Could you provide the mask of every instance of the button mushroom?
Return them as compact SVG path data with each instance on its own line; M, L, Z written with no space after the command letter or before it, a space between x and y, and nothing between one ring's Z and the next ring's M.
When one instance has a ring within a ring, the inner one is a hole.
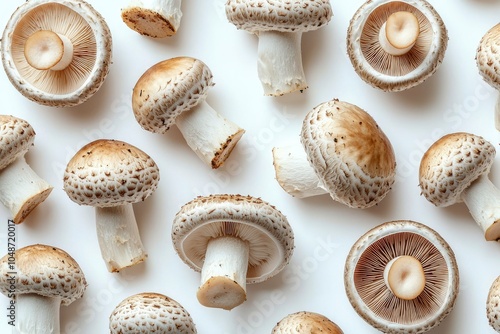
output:
M130 0L126 7L122 8L121 13L122 19L127 26L140 34L155 38L162 38L172 36L176 33L180 25L182 15L181 6L182 0Z
M482 137L473 134L462 132L458 132L445 135L432 144L422 157L419 173L419 184L423 196L430 202L438 207L446 207L456 203L464 202L468 208L473 218L483 231L487 241L500 239L500 205L500 190L489 180L488 176L495 157L496 151L493 145Z
M303 122L300 138L302 145L298 143L287 147L273 148L273 157L277 180L282 188L289 194L300 198L329 193L334 200L354 208L368 208L380 202L390 190L395 180L395 173L396 163L393 149L389 140L372 117L362 109L352 104L335 99L318 105L307 114Z
M278 322L272 331L272 334L310 334L319 333L342 334L344 333L336 324L326 317L324 315L312 312L304 311L300 312L294 313L288 315Z
M66 107L78 105L90 98L100 87L108 74L112 51L112 40L109 28L101 15L87 2L80 0L58 0L54 1L38 0L30 0L21 5L12 15L5 28L2 38L1 47L3 66L10 81L19 92L29 99L43 105Z
M385 91L400 91L408 89L422 83L436 71L444 57L448 41L447 29L442 19L435 9L427 2L423 0L407 1L375 0L365 2L355 13L349 24L347 40L347 50L354 69L361 78L372 86Z
M443 238L434 230L423 224L407 220L386 222L370 230L357 240L347 256L344 273L344 282L348 299L357 313L373 327L385 333L423 333L438 325L453 309L459 290L459 271L453 251Z
M228 0L225 7L228 20L238 28L257 35L259 39L258 46L258 55L257 70L265 95L278 96L308 88L303 68L301 50L302 32L312 31L328 24L333 14L329 0L286 1L282 0L275 1L265 0Z
M9 115L0 115L0 202L10 209L13 221L18 224L23 222L32 211L36 207L46 199L54 188L37 175L27 163L24 156L33 144L35 137L35 132L31 125L25 120Z
M143 151L132 145L118 140L106 140L102 139L91 142L80 149L68 163L64 175L64 189L71 200L81 205L95 206L97 235L103 258L109 271L115 272L143 261L147 256L141 241L133 209L133 203L143 201L156 190L159 180L159 169L153 159Z
M172 238L174 247L180 258L193 269L201 272L201 285L197 293L197 297L201 305L229 310L246 301L246 284L257 283L264 281L280 272L290 260L294 246L293 232L285 216L272 205L255 197L236 195L212 195L205 197L199 197L184 205L175 216L172 228Z
M165 133L172 125L176 124L191 149L197 154L199 158L214 169L222 166L245 131L216 112L205 100L209 89L214 85L212 81L212 74L208 66L198 59L187 57L178 57L162 61L149 68L138 80L133 90L132 103L133 110L136 119L142 128L148 131L158 133Z
M500 333L500 276L498 276L493 282L489 290L486 305L486 314L490 325L495 331Z
M14 255L8 254L0 259L0 292L10 298L15 294L16 310L16 328L19 333L40 334L53 333L60 334L60 305L67 306L83 296L87 284L84 274L76 261L62 249L46 245L38 244L24 247L15 251Z
M197 332L194 322L187 310L178 302L164 295L157 293L152 293L147 292L133 295L126 298L117 305L110 316L109 321L110 334L121 334L125 333L136 334L147 334L151 333L160 334L196 334Z

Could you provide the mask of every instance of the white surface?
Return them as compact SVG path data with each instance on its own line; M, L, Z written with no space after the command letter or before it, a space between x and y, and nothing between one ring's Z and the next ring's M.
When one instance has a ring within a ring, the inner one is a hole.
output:
M421 196L418 185L418 164L423 153L432 142L445 133L466 131L481 135L498 147L500 136L494 128L493 113L497 93L480 79L474 60L478 42L484 33L498 21L500 2L492 0L431 1L449 28L449 45L443 63L434 76L419 86L401 93L385 93L370 87L356 75L345 52L345 39L349 20L363 1L332 1L334 16L330 24L318 31L304 34L302 47L305 72L310 89L279 98L264 97L256 71L257 38L236 28L225 20L223 5L225 0L184 1L183 16L178 35L168 39L156 40L141 36L125 26L120 17L120 8L125 1L89 1L107 20L113 35L113 61L108 78L98 93L82 105L69 109L55 109L38 105L26 99L15 90L2 70L0 74L1 113L15 115L29 121L37 133L35 145L26 156L32 167L55 187L50 197L17 229L18 247L34 243L50 244L67 250L80 264L90 282L84 298L61 310L62 333L107 333L108 315L120 301L131 294L146 291L163 293L179 301L191 313L200 334L269 334L275 323L289 313L304 310L322 313L337 323L347 333L378 333L356 314L345 296L343 280L344 261L351 246L368 229L390 220L409 219L423 223L437 230L455 251L460 270L460 291L454 311L432 333L493 333L486 320L485 305L489 286L500 273L500 244L486 241L463 204L448 208L436 208ZM287 216L295 232L296 250L289 265L283 273L264 283L248 286L248 301L230 312L202 307L195 298L200 276L181 261L173 250L170 233L172 219L181 206L195 197L210 193L238 193L258 196L273 204ZM296 142L303 117L315 105L336 97L362 107L374 117L392 142L397 157L398 180L392 191L378 206L363 211L351 209L334 202L327 195L301 200L287 195L274 180L271 147ZM72 203L62 189L62 176L66 163L81 146L99 137L124 140L141 148L153 157L160 167L161 179L157 192L144 202L134 206L143 242L149 254L147 262L118 274L108 274L99 252L95 230L93 209ZM146 132L136 122L131 109L131 91L139 76L156 62L179 55L194 56L206 62L212 70L216 84L209 93L208 102L224 116L246 129L246 133L223 168L213 172L190 150L176 128L163 135ZM0 27L4 27L10 15L24 0L0 1ZM0 207L0 253L6 253L7 210ZM0 295L0 332L5 334L8 299ZM500 159L498 155L491 174L492 181L500 186Z

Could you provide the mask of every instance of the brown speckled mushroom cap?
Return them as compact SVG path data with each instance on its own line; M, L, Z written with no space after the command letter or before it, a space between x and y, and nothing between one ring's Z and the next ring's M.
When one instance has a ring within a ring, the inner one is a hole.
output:
M157 188L159 180L159 171L158 167L152 158L140 149L123 141L100 139L83 146L68 163L64 175L64 189L71 200L79 204L101 207L109 207L142 201L152 194Z
M489 290L487 299L486 304L486 312L487 318L491 327L496 331L500 333L500 276L498 276L493 282Z
M10 81L21 94L31 100L44 105L60 107L74 106L84 102L97 92L108 74L112 55L112 40L111 33L103 17L89 4L82 0L31 0L25 2L13 13L6 26L2 38L1 45L3 66ZM28 38L38 31L51 31L66 37L73 43L73 58L70 64L62 70L39 70L29 64L25 55L25 45Z
M259 0L229 0L226 4L226 15L229 21L235 25L238 29L242 29L252 33L257 33L261 31L303 32L315 30L328 23L333 15L329 0L312 0L300 1L296 0L290 1L281 0L275 1L267 0L263 1Z
M175 249L182 260L194 270L201 271L208 243L210 239L222 236L234 236L249 243L249 259L247 275L247 283L258 283L266 280L280 272L290 260L294 247L294 237L293 232L285 216L273 206L261 199L249 196L235 195L211 195L204 197L198 197L183 206L175 216L172 228L172 238Z
M488 174L494 161L496 151L494 146L482 137L473 134L462 132L458 132L445 135L432 144L425 153L421 160L419 172L419 183L422 193L426 199L436 206L443 207L462 202L461 196L464 190L475 180L484 174Z
M382 224L368 231L354 243L346 259L344 275L344 284L349 301L357 313L373 327L385 333L423 333L438 325L453 309L459 290L459 272L454 253L446 241L434 230L423 224L407 220L399 220ZM401 299L395 296L387 286L384 277L384 271L389 262L400 256L412 256L421 263L425 277L425 286L423 290L416 298L409 300Z
M35 136L35 131L27 121L10 115L0 115L0 170L4 169L8 165L18 158L26 154L34 142Z
M61 305L69 305L74 301L82 297L87 285L84 274L76 261L67 253L63 250L55 247L39 244L27 246L19 249L15 252L15 269L16 273L15 294L30 294L32 293L47 297L54 297L61 298ZM12 272L12 261L7 253L0 261L0 292L7 296L12 291L9 272Z
M307 154L308 159L316 174L333 199L351 207L360 208L367 208L376 204L384 198L395 181L395 173L396 163L393 148L389 140L372 117L364 110L352 104L335 99L318 105L305 116L301 133L301 141Z
M152 333L161 334L196 334L197 332L195 325L188 311L178 302L162 294L146 292L133 295L126 298L117 305L110 316L109 321L110 334L119 334L123 333L136 334L148 334Z
M332 321L323 315L317 313L304 311L293 313L288 315L278 322L272 331L272 334L311 334L315 333L334 334L343 334L343 331Z
M490 29L489 29L481 39L476 52L476 63L480 74L486 82L494 88L500 91L500 55L498 51L500 44L500 24L497 24Z
M138 80L133 90L132 102L132 106L134 113L136 119L143 129L157 133L165 133L175 122L176 117L182 113L189 110L194 107L199 103L205 100L209 88L213 86L212 77L212 73L206 64L197 59L189 57L177 57L159 62L148 69Z

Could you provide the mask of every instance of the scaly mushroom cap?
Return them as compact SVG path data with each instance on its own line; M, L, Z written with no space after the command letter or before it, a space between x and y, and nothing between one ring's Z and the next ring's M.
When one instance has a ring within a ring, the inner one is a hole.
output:
M380 202L387 194L395 180L395 173L396 163L393 149L389 140L372 117L362 109L354 105L334 99L319 105L309 112L304 120L301 133L301 141L307 154L310 163L325 188L330 194L333 199L351 207L362 208L367 208Z
M272 331L272 334L312 334L316 333L335 334L343 334L343 331L336 324L326 317L317 313L303 311L291 314L290 314L279 321Z
M500 47L500 24L497 24L488 31L486 33L482 38L479 44L476 54L476 62L480 74L486 82L496 89L500 91L500 55L498 51Z
M71 200L79 204L101 207L110 207L130 203L135 203L144 200L156 190L159 180L159 171L158 167L151 157L141 150L134 146L118 140L102 140L93 141L81 148L69 162L64 174L64 189Z
M448 34L444 23L434 8L427 2L423 0L404 1L382 0L374 0L365 2L357 11L351 20L348 30L347 47L348 53L355 70L362 79L374 87L387 91L401 91L415 86L423 82L435 72L442 61L444 57L448 42ZM379 33L380 29L390 15L399 11L412 13L417 19L421 30L414 45L408 53L398 56L391 55L383 49L379 42Z
M109 328L111 334L120 334L124 333L133 334L148 334L152 333L159 334L196 334L197 332L195 325L190 315L184 307L176 301L164 295L156 293L140 293L126 298L113 310L109 320Z
M352 247L346 259L344 275L344 282L348 299L357 313L366 321L375 328L385 333L423 333L438 325L451 311L454 306L459 289L459 275L457 263L453 251L443 238L435 231L425 225L412 221L403 220L384 223L372 229L359 238ZM421 264L424 272L426 285L424 289L416 298L409 300L401 299L395 296L387 286L384 277L384 272L388 262L400 256L410 256L418 260Z
M183 112L191 109L201 102L205 100L209 88L213 86L212 78L212 74L207 65L198 59L187 57L176 57L158 63L149 68L139 79L133 90L132 102L132 106L134 113L136 119L143 129L157 133L165 133L175 122L176 117Z
M228 0L225 7L228 20L235 25L238 29L242 29L252 33L257 33L261 31L302 32L315 30L328 23L333 15L331 6L329 0L309 0L303 1L295 0L291 1L285 0L279 0L275 1L269 0Z
M280 272L290 260L294 246L294 237L293 232L285 216L273 206L263 200L249 196L233 195L212 195L205 197L199 197L184 205L174 218L172 229L172 238L174 246L180 258L194 270L201 271L208 243L210 239L222 236L234 236L249 243L249 261L247 275L247 283L258 283L264 281Z
M464 190L475 180L480 176L484 174L488 174L494 161L496 151L494 146L483 138L469 133L459 132L445 135L432 144L423 156L420 164L419 175L419 185L425 198L436 206L443 207L462 202L461 195Z
M91 97L100 87L108 74L111 61L112 47L111 33L102 16L87 2L80 0L30 0L21 5L13 14L8 22L3 34L1 45L3 66L10 81L21 94L31 100L44 105L60 107L74 106L82 103ZM62 70L40 70L33 67L28 63L25 54L25 43L31 35L41 30L54 32L68 38L73 45L73 58L69 66Z
M61 305L69 305L74 301L82 297L86 288L87 284L84 274L76 261L67 253L63 250L55 247L39 244L24 247L15 251L15 272L16 270L14 289L16 294L27 294L34 293L42 296L49 297L61 298ZM0 292L7 296L12 292L12 285L11 276L7 273L12 272L12 261L8 253L0 261Z
M24 156L32 145L33 145L35 137L35 131L27 121L10 115L0 115L0 170L2 170L18 158Z
M489 291L486 304L486 311L488 320L491 327L496 331L500 333L500 276L495 279L490 288Z

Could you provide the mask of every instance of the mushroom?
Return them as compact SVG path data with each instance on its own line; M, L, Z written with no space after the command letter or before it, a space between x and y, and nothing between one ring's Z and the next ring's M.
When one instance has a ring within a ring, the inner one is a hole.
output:
M348 54L356 72L364 81L373 86L384 91L400 91L408 89L422 83L436 71L444 57L448 42L448 34L444 23L435 9L427 2L423 0L401 1L379 0L365 2L356 12L352 18L348 27L347 46Z
M500 45L500 24L497 24L487 31L485 35L481 39L476 54L476 63L480 74L484 80L487 83L498 91L500 91L500 57L497 51ZM497 94L497 98L494 115L495 128L500 132L500 94Z
M35 136L35 132L31 125L25 120L9 115L0 115L0 201L11 211L12 219L16 224L22 223L32 211L36 207L46 199L54 188L34 172L25 159L25 155L34 142Z
M110 272L116 272L126 267L132 266L145 260L147 256L140 238L139 232L132 204L143 201L153 193L157 188L160 176L158 167L152 158L137 147L122 141L101 139L89 143L80 149L68 163L64 175L64 189L71 200L81 205L89 205L95 207L97 235L102 255L107 267Z
M3 66L10 81L19 92L29 99L43 105L62 107L74 106L84 102L97 92L108 74L111 61L112 41L110 30L103 18L90 4L81 0L29 0L20 6L12 15L5 28L2 38L1 47Z
M500 275L494 281L490 287L488 294L486 305L486 314L490 325L495 331L500 333L500 316L499 318L500 310Z
M52 246L37 244L24 247L4 256L0 260L0 292L11 299L15 297L16 315L16 332L34 334L60 334L60 305L67 306L83 296L87 283L83 272L76 261L67 253L63 250Z
M395 173L396 163L393 149L389 140L372 117L365 111L355 105L335 99L320 104L311 110L304 119L300 136L301 143L293 144L287 147L273 148L273 158L277 181L284 190L291 195L300 198L329 193L334 200L354 208L368 208L380 202L390 190L395 180Z
M222 166L245 131L215 111L205 100L209 89L214 85L212 81L212 73L206 64L197 59L189 57L177 57L159 62L148 69L138 80L133 90L132 105L136 120L142 128L148 131L158 133L165 133L175 123L188 144L201 160L215 169Z
M336 324L326 317L324 315L312 312L304 311L293 313L288 315L278 322L272 331L272 334L308 334L319 333L342 334L344 333Z
M422 157L419 172L419 185L421 189L421 194L430 202L438 207L446 207L456 203L464 202L468 208L473 218L483 231L486 241L496 240L500 238L500 206L500 190L489 180L488 175L495 158L496 150L492 144L480 136L463 132L457 132L445 135L432 144Z
M278 96L308 88L302 64L301 43L303 32L316 30L325 25L330 21L333 14L329 0L320 0L294 1L282 0L275 1L267 0L228 0L225 7L227 19L238 28L245 30L258 36L258 58L257 65L258 75L264 90L264 94L268 96Z
M348 299L355 310L367 323L384 333L423 333L438 325L453 309L459 289L459 272L454 253L445 240L436 231L425 225L411 220L397 220L382 224L372 229L359 238L352 247L346 259L344 274L344 283ZM419 286L423 281L424 287Z
M127 26L140 34L155 38L162 38L172 36L178 31L182 17L181 4L182 0L130 0L126 7L121 9L121 15L122 19Z
M136 334L147 334L151 333L162 334L196 334L197 332L194 322L187 310L179 303L173 299L158 293L147 292L136 294L128 297L121 301L115 308L109 318L109 328L111 334L121 334L125 333Z
M172 228L172 238L174 247L180 258L190 267L196 271L201 271L201 285L197 293L197 297L201 305L229 310L246 301L246 284L258 283L267 280L280 272L290 260L294 246L293 232L285 216L273 206L263 200L249 196L217 194L204 197L199 197L184 205L175 216Z

